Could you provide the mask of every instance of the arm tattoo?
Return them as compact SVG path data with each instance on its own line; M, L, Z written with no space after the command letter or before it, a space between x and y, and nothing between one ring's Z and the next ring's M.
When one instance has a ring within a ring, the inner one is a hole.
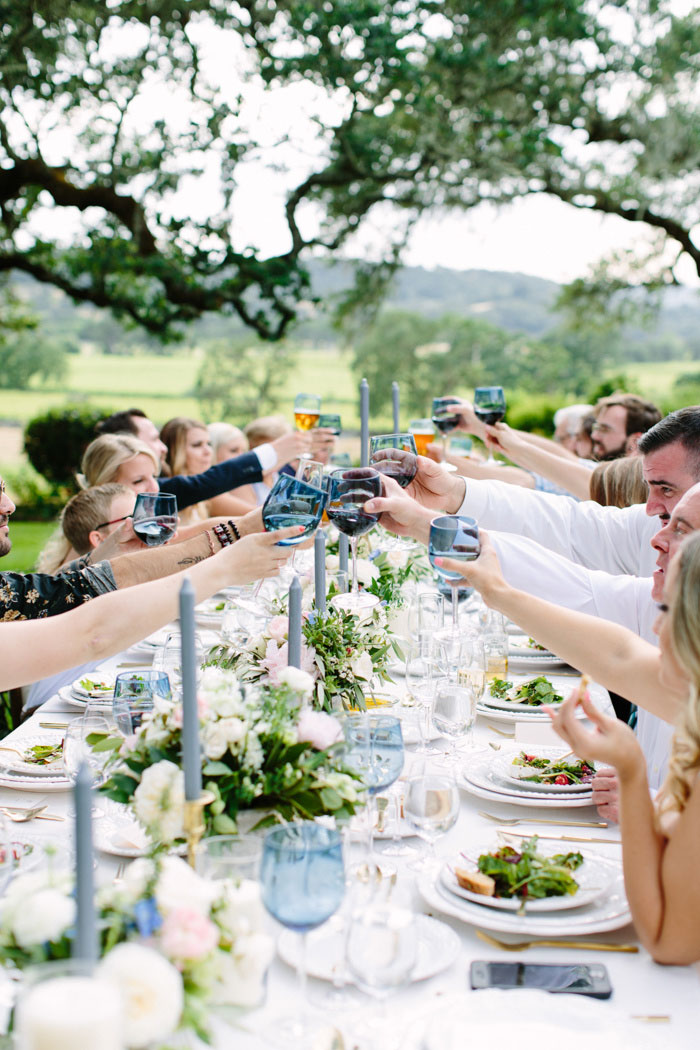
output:
M201 556L188 556L178 562L177 565L183 567L193 565L205 560L205 557Z

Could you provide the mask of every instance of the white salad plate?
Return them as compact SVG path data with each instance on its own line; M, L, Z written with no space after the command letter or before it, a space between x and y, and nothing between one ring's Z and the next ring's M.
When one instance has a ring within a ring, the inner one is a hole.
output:
M84 696L79 696L74 693L72 686L64 686L58 689L58 696L69 706L84 712L89 705L91 710L100 711L112 711L112 696L101 699L94 699Z
M499 932L542 937L574 937L618 929L628 924L631 918L624 890L624 882L621 863L599 856L597 862L603 871L607 867L609 879L606 892L582 907L548 913L532 912L527 907L521 916L518 912L486 907L479 903L460 898L444 885L441 874L425 876L418 881L418 891L429 906L469 924ZM570 844L562 843L562 850L566 850Z
M583 863L571 873L580 887L575 894L531 899L525 902L525 913L534 914L573 910L589 905L607 891L615 875L607 859L593 853L586 853ZM440 872L441 885L453 895L463 900L469 901L486 908L516 913L524 905L521 898L503 898L474 893L460 886L454 872L455 865L472 871L475 866L461 858L456 858L453 865L445 865ZM548 842L538 844L538 851L545 855L575 851L575 844L563 843L559 846ZM492 852L500 847L492 843L484 847L470 849L470 853L476 857L485 852Z
M548 650L540 650L532 648L527 644L528 639L526 635L521 634L515 635L510 634L509 639L509 662L521 662L525 667L539 668L545 668L567 666L567 662Z
M468 760L462 767L458 780L459 786L476 797L522 806L542 806L547 808L584 807L592 805L592 788L585 792L564 790L558 793L535 791L528 787L521 786L521 782L507 782L499 771L491 753L471 755ZM507 745L506 755L510 760L522 750L522 746ZM546 749L538 746L538 750L546 754Z
M564 754L563 750L550 748L539 745L532 745L522 747L514 753L496 757L494 764L496 770L505 782L516 787L543 793L556 795L576 793L591 793L592 789L590 782L584 783L561 785L553 783L543 783L527 780L517 775L516 770L526 768L513 765L513 761L523 750L534 755L539 758L545 758L555 761ZM569 756L571 761L576 761L575 756Z
M74 697L86 700L99 699L111 700L114 692L116 675L105 672L86 674L72 683L71 690ZM96 688L90 688L87 683L95 683Z
M542 706L535 706L498 699L490 696L488 682L483 696L477 703L478 714L500 722L510 722L530 720L549 721L549 716ZM546 676L556 693L566 699L579 684L580 677L552 674ZM608 691L601 685L592 681L587 687L589 695L598 708L608 714L611 707ZM539 676L538 672L533 668L531 673L509 673L507 679L515 686L519 686ZM577 708L577 717L585 718L584 710Z
M0 776L7 774L19 775L43 779L48 778L54 780L58 777L66 779L62 753L48 765L41 765L23 759L22 755L29 748L36 745L55 745L60 744L62 738L44 733L45 734L23 734L19 737L13 738L13 743L17 746L11 750L9 745L0 745Z
M416 964L411 976L413 982L424 980L443 971L453 964L460 951L460 938L446 923L420 913L416 918L418 948ZM352 979L346 970L344 958L346 932L343 920L337 920L309 933L307 940L306 961L308 976L329 981L342 979L351 983ZM298 937L292 930L284 930L278 941L278 953L284 962L296 969L299 959L300 946Z

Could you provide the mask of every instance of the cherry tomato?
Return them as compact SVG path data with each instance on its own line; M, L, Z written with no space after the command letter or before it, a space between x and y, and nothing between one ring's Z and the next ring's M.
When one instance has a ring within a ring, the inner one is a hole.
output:
M559 774L555 779L555 784L560 785L569 785L570 781L567 775L563 774Z

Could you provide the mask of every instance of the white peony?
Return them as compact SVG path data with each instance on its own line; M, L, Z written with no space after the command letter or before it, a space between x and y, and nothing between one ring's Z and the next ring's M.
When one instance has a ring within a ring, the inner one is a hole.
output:
M238 938L231 951L217 953L218 970L217 981L212 990L212 1003L219 1004L246 1006L251 1007L259 1004L263 998L266 972L274 956L274 940L261 932Z
M182 859L172 856L167 856L162 859L160 873L155 892L156 903L160 912L165 915L184 906L206 917L210 914L211 906L219 891L216 883L208 881L201 877Z
M264 928L266 914L262 901L259 882L249 879L242 879L239 883L232 879L217 881L218 895L215 905L215 915L217 923L230 939L234 940L239 937L257 932Z
M134 810L138 819L157 842L168 843L184 835L183 823L184 811L184 774L174 763L164 760L144 770L140 783L134 793Z
M134 943L121 943L109 952L97 967L97 974L113 982L121 989L124 1005L125 1042L133 1050L140 1050L165 1039L175 1032L179 1024L184 1004L183 980L177 969L155 950Z
M386 551L386 561L391 567L399 570L405 568L408 563L409 556L408 551L399 548Z
M201 736L201 741L203 750L206 757L211 760L218 760L224 755L228 747L228 741L221 722L213 722L208 724L202 729Z
M230 717L241 713L243 702L243 698L240 686L234 673L230 670L214 667L207 667L202 672L199 690L201 696L205 699L209 712L220 717Z
M313 711L309 708L304 708L300 714L297 726L297 736L299 741L306 741L319 750L325 750L338 741L343 739L343 730L341 724L333 717L324 712Z
M11 922L10 927L14 938L21 947L26 949L44 942L58 940L74 922L76 907L74 899L66 895L58 889L50 886L39 890L26 900L24 907L18 909Z
M378 579L380 575L379 569L370 561L362 558L357 558L357 573L359 583L365 586L369 586L374 579Z
M374 673L374 669L370 655L366 652L363 653L353 658L351 662L352 671L356 678L361 678L369 681Z
M280 685L284 685L303 696L310 696L314 688L314 679L309 673L293 666L288 666L279 672L277 677Z

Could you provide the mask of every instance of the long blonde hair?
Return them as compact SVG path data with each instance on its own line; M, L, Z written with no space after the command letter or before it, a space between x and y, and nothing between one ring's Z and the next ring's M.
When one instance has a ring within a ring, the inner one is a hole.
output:
M159 463L156 455L150 447L139 439L125 434L104 434L92 441L85 451L81 466L82 473L76 476L81 487L85 489L116 481L117 474L122 465L140 454L147 454L153 463L157 475L159 471Z
M676 556L678 568L676 583L669 610L672 647L677 660L689 678L689 698L678 721L671 745L668 774L657 799L658 810L660 814L670 810L682 810L687 803L700 767L700 533L694 533L684 540Z
M186 475L187 435L192 429L201 429L207 432L207 428L204 423L187 417L175 417L165 423L160 432L160 437L167 447L167 452L165 464L168 476ZM179 515L182 524L191 524L207 519L209 515L207 501L202 501L184 509Z
M645 503L648 497L648 488L643 476L643 466L641 456L632 455L613 460L599 463L590 474L590 499L604 506L614 506L622 508L641 503Z

